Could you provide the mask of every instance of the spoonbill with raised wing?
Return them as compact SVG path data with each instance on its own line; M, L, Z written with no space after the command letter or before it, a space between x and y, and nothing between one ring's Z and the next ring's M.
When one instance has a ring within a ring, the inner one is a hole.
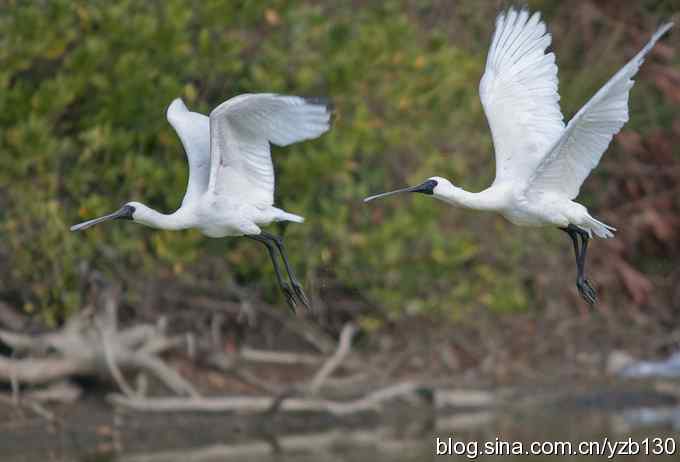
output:
M127 219L155 228L175 230L197 228L208 237L244 236L262 243L266 246L273 264L278 283L292 309L296 307L296 299L308 308L309 302L288 261L282 238L263 231L261 227L279 221L303 222L303 217L289 213L274 206L275 177L270 151L270 143L282 146L319 137L330 128L330 108L324 100L272 94L243 94L230 99L218 106L207 116L189 111L181 99L174 100L167 109L167 119L177 132L185 149L189 165L189 178L186 192L179 209L170 214L163 214L139 202L127 202L116 212L72 226L71 231L81 230L102 222L115 219ZM276 255L281 256L290 283L283 280Z
M628 103L629 93L634 83L632 79L655 44L671 27L672 23L663 24L653 35L650 41L593 96L565 126L559 105L557 70L554 53L545 53L552 39L538 13L531 15L525 10L510 9L496 18L496 26L479 89L481 100L492 134L496 163L496 176L492 186L478 193L471 193L453 185L449 180L434 176L419 185L369 197L365 201L403 192L418 192L427 194L455 206L499 212L512 223L522 226L555 226L567 233L573 242L577 271L576 285L581 296L591 305L596 302L596 292L585 275L585 262L588 243L593 234L601 238L613 237L614 228L592 217L584 206L574 201L583 182L597 165L613 137L628 120Z

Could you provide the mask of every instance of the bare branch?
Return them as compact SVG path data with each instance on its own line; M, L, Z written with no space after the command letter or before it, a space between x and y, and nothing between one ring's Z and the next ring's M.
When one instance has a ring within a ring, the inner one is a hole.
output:
M105 359L111 375L121 390L128 396L134 396L135 394L134 390L128 385L115 360L114 355L113 348L111 344L110 334L105 331L101 331L101 338L104 350Z
M242 360L252 362L262 362L276 364L283 364L288 365L297 364L316 365L322 362L323 358L319 356L310 354L286 352L281 352L264 350L260 350L244 347L239 351L239 359Z
M15 378L19 383L23 383L31 385L39 385L74 375L80 372L85 368L82 362L77 360L60 358L46 359L31 359L31 358L20 360L4 358L0 356L0 381L11 383Z
M49 385L48 387L35 390L26 391L23 395L23 399L43 403L59 402L60 403L71 403L77 400L82 393L82 389L78 386L68 382L62 381Z
M156 326L142 324L118 331L117 301L119 296L116 290L107 291L104 303L104 312L97 315L87 309L70 319L64 328L56 332L32 336L0 331L0 339L15 349L47 357L39 358L10 359L0 356L0 382L17 382L33 385L44 384L77 375L98 375L112 378L123 392L131 397L135 395L133 388L126 382L122 370L135 369L150 372L170 389L181 395L199 396L194 387L160 359L157 355L171 348L184 345L184 337L167 337L164 333L164 322L160 321Z
M307 391L313 395L317 394L328 377L330 377L333 373L340 365L351 350L351 344L353 337L357 330L356 326L351 323L347 323L342 329L337 349L333 355L327 360L315 375L311 381Z
M150 398L128 397L121 395L112 395L108 398L113 404L134 410L152 412L225 412L260 413L268 411L275 403L276 398L268 397L249 397L245 396L231 397L177 398ZM280 403L279 410L286 412L325 412L337 416L342 416L356 413L379 410L385 402L402 397L412 396L422 385L406 382L387 387L376 391L356 400L348 401L337 401L309 398L290 398Z
M200 396L196 389L178 373L156 357L139 352L129 357L129 362L152 373L167 386L176 393L180 395L186 395L196 397Z

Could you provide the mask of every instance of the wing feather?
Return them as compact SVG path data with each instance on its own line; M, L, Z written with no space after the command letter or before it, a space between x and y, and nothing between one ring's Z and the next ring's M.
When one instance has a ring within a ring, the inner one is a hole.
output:
M217 194L225 194L244 202L256 205L272 205L273 201L275 180L270 151L270 143L282 146L305 140L316 138L328 130L330 126L330 117L329 106L325 101L292 96L287 96L272 94L245 94L229 99L213 110L210 115L210 139L211 165L208 189Z
M634 84L633 78L657 41L673 26L669 22L658 29L644 48L610 79L574 116L563 133L556 141L529 180L527 184L527 195L545 193L555 193L574 199L578 194L581 186L590 173L598 164L604 152L613 138L628 120L628 103L630 91Z
M177 133L182 143L186 153L189 167L189 175L187 187L182 204L188 203L202 195L207 189L210 171L210 131L209 118L202 114L189 111L181 99L176 98L169 106L166 112L167 119Z
M497 17L495 31L487 58L485 72L480 83L480 97L492 134L496 159L496 182L509 180L516 181L528 178L549 147L564 129L563 119L559 106L557 71L554 53L544 53L552 41L538 12L531 15L525 10L518 12L513 8Z

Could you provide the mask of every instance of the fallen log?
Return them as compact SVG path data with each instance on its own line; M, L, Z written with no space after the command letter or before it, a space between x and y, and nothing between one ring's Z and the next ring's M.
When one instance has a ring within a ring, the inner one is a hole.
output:
M117 305L111 295L102 312L96 315L87 310L71 319L61 330L42 334L29 335L0 330L0 341L14 350L15 355L24 356L9 358L0 356L0 382L33 386L47 384L77 376L95 376L111 378L128 394L134 394L133 390L126 384L121 370L149 373L174 392L181 395L198 396L197 392L191 384L161 359L159 355L171 349L184 344L184 338L167 337L161 322L156 326L145 324L119 329L117 315Z
M23 384L34 385L41 385L73 376L85 370L89 369L89 365L80 360L63 358L47 358L41 359L37 358L15 359L6 358L0 356L0 381L8 383L15 381Z
M278 397L260 396L212 397L190 398L166 397L162 398L140 397L132 397L116 394L109 396L109 401L120 407L143 412L197 412L220 413L226 412L245 413L265 413L274 407L283 412L325 412L335 416L343 416L356 413L372 411L379 411L386 402L400 398L408 397L413 398L424 385L408 382L404 382L378 390L354 400L344 401L335 401L323 399L300 397L290 397L280 402Z

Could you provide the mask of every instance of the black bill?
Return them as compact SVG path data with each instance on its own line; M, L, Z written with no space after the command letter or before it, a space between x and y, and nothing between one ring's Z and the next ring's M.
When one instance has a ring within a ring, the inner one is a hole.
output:
M365 198L363 202L368 202L376 199L401 193L415 192L420 193L431 195L433 194L434 189L437 185L437 181L433 180L428 180L423 183L419 185L396 190L375 195Z
M88 228L95 225L106 221L118 219L125 219L132 220L135 208L129 205L126 205L117 211L107 215L97 218L93 219L71 226L70 229L72 231L77 231Z

